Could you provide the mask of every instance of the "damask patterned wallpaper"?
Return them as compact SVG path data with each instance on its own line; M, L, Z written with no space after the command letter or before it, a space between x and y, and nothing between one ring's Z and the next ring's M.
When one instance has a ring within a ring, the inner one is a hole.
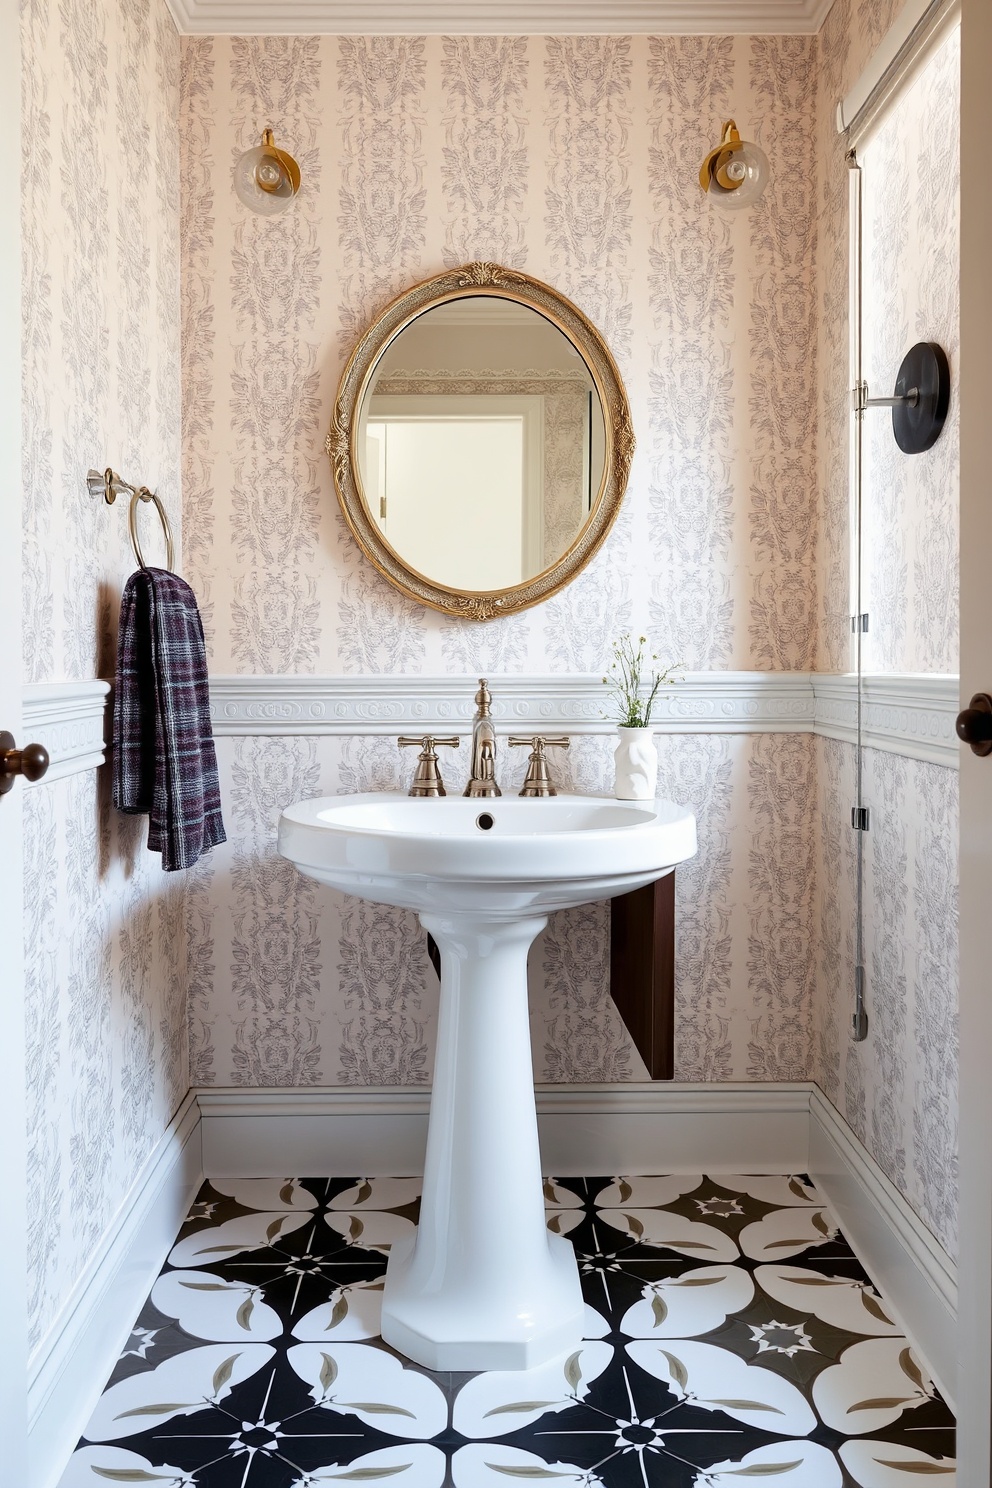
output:
M24 54L23 139L25 675L28 682L112 675L117 610L123 580L133 568L124 502L109 508L86 495L85 471L112 463L127 479L145 481L162 495L179 536L179 459L178 36L163 0L26 0L22 13ZM112 812L105 772L78 775L28 791L25 802L32 1303L32 1345L41 1341L188 1087L182 885L165 879L142 844L142 824Z
M178 149L182 149L182 462L184 567L202 602L215 672L397 674L598 671L613 635L631 626L693 669L847 667L846 392L828 371L846 357L846 200L843 164L825 122L898 2L837 0L822 38L189 38L180 46L161 0L27 0L25 26L25 457L29 680L108 674L119 589L130 567L123 513L88 501L80 476L108 462L158 488L179 527ZM411 767L388 738L225 738L219 745L229 839L178 888L158 875L131 824L115 819L94 774L40 787L27 796L35 1341L42 1338L188 1083L182 988L189 986L190 1077L196 1084L422 1083L430 1079L436 987L415 920L308 886L273 852L277 810L295 796L398 784ZM953 1016L953 866L946 854L955 780L948 772L879 755L872 786L890 811L873 870L872 973L879 1003L871 1043L853 1052L844 1029L849 836L832 834L851 754L798 734L665 738L661 789L698 809L702 850L679 875L678 1072L681 1079L795 1079L813 1070L945 1244L953 1237L953 1059L939 1033ZM355 337L387 297L417 278L477 256L519 265L569 293L605 330L628 383L640 442L626 508L597 564L553 603L482 627L427 614L382 584L354 548L337 514L322 444L340 366ZM535 1071L542 1080L626 1080L645 1074L605 994L606 911L598 906L554 917L532 958ZM693 165L729 113L789 167L755 211L727 221L708 210L693 184ZM266 222L241 210L229 189L231 161L270 122L302 162L305 190L287 216ZM577 737L563 774L585 789L609 784L608 740Z
M618 631L649 629L660 650L694 668L804 669L815 662L815 299L814 38L602 37L193 37L183 39L184 263L184 496L188 574L207 603L213 669L253 673L599 671ZM548 280L576 300L606 334L629 387L639 445L623 515L598 561L551 605L482 626L426 613L378 580L340 521L323 444L342 361L378 309L401 288L475 256L503 261ZM691 168L730 113L788 165L755 211L724 219L707 206ZM273 220L250 215L230 192L231 162L271 123L302 164L304 186L292 210Z
M480 672L582 672L602 669L613 637L630 627L649 632L663 656L700 668L805 669L815 662L815 172L813 158L816 42L808 38L608 37L193 38L183 39L184 500L187 572L204 602L215 671L383 674L464 672L467 692ZM640 445L622 515L598 561L555 601L521 615L480 625L427 613L379 581L339 519L323 445L338 375L355 338L398 289L469 258L497 259L547 279L575 299L605 332L627 381ZM416 1083L430 1079L436 984L413 918L307 886L273 855L277 810L295 796L405 782L411 766L387 739L234 740L222 748L230 842L200 873L192 903L192 1056L195 1081L250 1083ZM811 1039L814 778L811 740L782 737L667 739L663 765L674 797L698 804L704 840L699 857L679 875L679 1073L684 1079L797 1078L808 1073ZM532 959L536 1073L550 1081L636 1079L645 1075L605 992L606 909L557 916ZM729 221L706 206L692 169L730 112L788 164L756 211ZM269 221L247 214L230 192L230 164L267 123L299 158L305 186L290 212ZM611 784L606 740L579 738L565 768L592 789Z
M854 990L855 839L847 824L854 795L854 750L822 739L817 744L820 813L817 874L819 961L815 1000L816 1046L812 1072L883 1168L948 1250L955 1251L957 1199L957 774L951 770L868 750L863 795L872 817L865 853L868 1041L857 1045L847 1037ZM874 394L889 394L903 353L919 338L941 342L956 374L958 337L958 33L952 33L861 154L865 172L864 280L866 377ZM948 425L932 452L907 458L895 447L888 412L869 413L865 455L865 575L870 622L865 663L877 671L957 672L958 442L956 398L953 393ZM849 379L848 343L847 168L833 118L833 104L851 85L900 6L892 0L836 0L821 34L822 69L817 137L821 178L820 341L822 667L850 666L848 481Z
M896 446L889 412L870 412L866 425L865 476L866 607L871 615L865 664L873 671L958 671L958 280L957 263L959 187L958 142L960 32L955 30L863 151L864 195L864 367L871 394L890 396L903 355L918 340L938 341L949 357L952 392L947 425L933 450L908 459Z
M818 739L820 818L818 878L820 914L819 975L817 991L815 1077L885 1171L950 1253L955 1254L957 1201L957 842L958 780L954 770L873 750L865 751L864 798L872 814L865 854L865 958L870 1036L863 1044L848 1038L849 1018L853 1009L855 841L847 823L854 789L854 751L848 746Z
M229 841L195 869L191 906L191 1070L193 1083L265 1085L426 1083L430 1078L438 991L415 916L347 898L303 879L275 853L275 826L285 801L340 790L397 788L411 769L391 739L377 738L254 738L219 741ZM678 1078L693 1080L802 1079L809 1073L815 941L813 910L816 803L810 735L672 736L661 741L661 791L698 807L701 852L678 873ZM647 1078L609 999L606 905L555 914L531 955L534 1073L539 1080L593 1082ZM612 784L609 738L580 736L558 766L562 782L578 790L604 790ZM449 789L464 786L467 762L454 754L444 770ZM506 788L519 788L526 761L503 756Z

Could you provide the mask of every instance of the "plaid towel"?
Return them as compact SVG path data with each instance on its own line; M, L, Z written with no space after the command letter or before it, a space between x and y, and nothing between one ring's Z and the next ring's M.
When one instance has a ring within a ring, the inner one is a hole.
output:
M161 853L166 872L191 867L207 849L226 840L222 819L217 764L209 716L206 659L201 620L193 591L182 579L165 569L149 568L136 571L127 581L121 603L114 709L113 802L122 813L150 815L148 847Z

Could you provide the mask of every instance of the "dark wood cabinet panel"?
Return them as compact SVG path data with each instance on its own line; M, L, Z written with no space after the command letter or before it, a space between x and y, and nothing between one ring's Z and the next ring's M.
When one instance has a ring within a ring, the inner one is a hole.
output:
M610 993L622 1019L653 1080L673 1079L674 1070L675 871L652 883L611 901L611 952ZM440 979L440 954L432 936L427 936L427 951Z
M625 1025L653 1080L673 1079L674 1068L675 871L648 885L611 901L611 995Z

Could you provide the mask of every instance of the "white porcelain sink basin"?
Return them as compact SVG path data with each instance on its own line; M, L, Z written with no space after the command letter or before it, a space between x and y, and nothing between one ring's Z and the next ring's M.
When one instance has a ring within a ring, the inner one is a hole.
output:
M441 950L441 1003L421 1215L415 1241L391 1252L383 1297L382 1336L389 1344L431 1370L460 1371L527 1369L580 1346L584 1306L572 1243L546 1229L533 1085L527 992L527 952L551 911L625 893L663 876L697 849L693 813L667 802L624 802L605 797L561 795L550 799L412 799L398 793L370 793L300 802L282 812L278 850L309 877L350 894L415 910Z
M620 894L645 884L695 852L695 819L690 811L667 802L627 802L608 797L560 795L550 799L497 798L493 800L456 798L414 799L400 793L368 793L304 801L285 809L279 827L279 851L308 876L351 894L420 911L464 909L518 915L572 906Z

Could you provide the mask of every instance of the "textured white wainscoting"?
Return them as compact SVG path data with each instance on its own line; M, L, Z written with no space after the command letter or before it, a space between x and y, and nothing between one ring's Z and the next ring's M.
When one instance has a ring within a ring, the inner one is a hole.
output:
M199 1108L191 1091L156 1146L52 1326L29 1363L28 1393L30 1488L54 1488L125 1343L131 1327L172 1244L202 1179Z
M211 711L215 732L221 735L377 734L440 727L469 730L474 710L475 677L261 676L219 676L211 679ZM857 686L854 674L733 672L689 673L681 683L660 693L653 716L658 733L721 733L810 732L851 743L856 742ZM866 746L956 768L959 748L953 724L958 710L959 678L941 674L873 674L862 679L863 736ZM495 719L514 728L568 728L581 733L612 734L615 726L603 716L605 689L598 675L490 677Z

